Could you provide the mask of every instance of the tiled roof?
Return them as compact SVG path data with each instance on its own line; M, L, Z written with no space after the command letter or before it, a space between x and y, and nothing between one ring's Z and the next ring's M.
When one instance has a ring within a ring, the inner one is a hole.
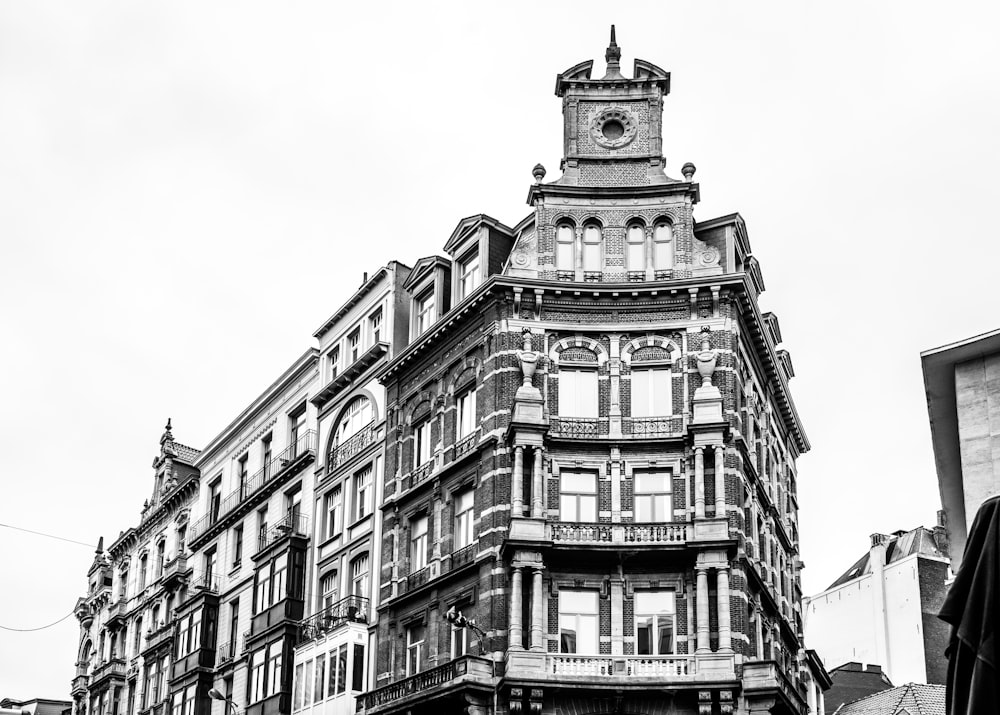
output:
M901 715L905 713L912 715L946 715L945 702L946 686L910 683L905 685L876 693L843 705L835 711L835 715Z
M176 453L179 460L192 465L200 453L200 450L176 442L172 442L172 446Z

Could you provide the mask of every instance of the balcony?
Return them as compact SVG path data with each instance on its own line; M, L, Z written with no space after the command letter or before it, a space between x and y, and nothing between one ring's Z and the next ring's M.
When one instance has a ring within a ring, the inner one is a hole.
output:
M124 681L126 673L126 664L124 658L113 657L105 661L94 666L91 677L91 686L96 687L105 681L113 679Z
M337 629L342 625L348 623L357 623L364 624L368 623L369 605L369 599L364 597L352 595L342 599L327 607L300 623L299 636L297 645L319 638Z
M806 708L804 685L793 683L780 669L777 662L770 660L763 661L751 661L743 664L743 683L744 693L749 697L756 695L777 695L784 699L788 705L792 707L793 711L804 712Z
M374 420L342 444L338 444L329 452L327 468L329 474L362 452L368 447L376 442L378 434L377 434Z
M120 597L117 601L108 606L106 624L108 628L114 628L124 625L126 621L127 607L127 602L124 597Z
M622 419L622 427L623 437L630 437L635 439L676 437L683 434L683 419L679 417L627 417Z
M479 442L480 436L479 431L477 428L474 432L461 439L455 443L453 459L456 460L460 459L475 449Z
M596 438L608 435L609 428L608 421L594 418L552 417L550 424L550 435L553 436L573 439L582 438Z
M359 699L361 708L369 712L389 709L382 706L391 706L395 710L407 710L409 705L415 701L438 696L445 691L456 689L466 684L477 685L484 689L493 690L493 664L489 659L473 656L463 656L445 664L363 694Z
M236 651L237 649L235 641L218 644L216 652L216 668L220 669L230 664L236 656Z
M426 566L406 576L405 582L406 586L405 590L408 592L420 587L427 583L430 577L430 572L431 570L429 566Z
M258 550L254 557L255 559L264 551L279 542L291 536L309 537L308 516L295 512L289 512L266 531L260 534L258 540Z
M478 549L478 544L472 544L463 548L453 551L448 559L447 572L453 571L475 561Z
M411 488L423 482L434 472L435 460L432 458L412 470L408 476L408 483L405 488Z
M164 624L155 630L147 632L145 642L143 649L143 653L159 648L163 646L172 644L174 633L174 625L171 621Z
M178 555L165 563L161 579L165 588L170 588L174 585L178 585L183 582L186 577L190 572L187 566L187 555Z
M521 680L574 683L591 686L608 686L621 687L631 685L646 687L653 685L660 687L672 685L684 686L693 683L735 679L735 654L719 652L691 655L683 654L661 655L592 655L541 653L524 651L508 651L505 677L513 681Z
M283 477L291 473L296 466L304 465L307 460L315 457L316 432L311 430L303 434L242 485L224 498L213 511L192 524L189 531L189 542L192 549L198 548L201 540L221 529L226 517L259 493L263 492L268 486L277 483Z
M205 574L197 577L193 582L192 587L195 592L205 592L215 594L219 594L219 576L212 574Z
M669 545L684 546L688 540L690 524L684 523L600 523L548 522L546 526L546 538L555 545L586 546L661 546Z
M89 676L85 674L75 676L72 681L71 690L71 694L75 696L81 696L86 694L89 682Z

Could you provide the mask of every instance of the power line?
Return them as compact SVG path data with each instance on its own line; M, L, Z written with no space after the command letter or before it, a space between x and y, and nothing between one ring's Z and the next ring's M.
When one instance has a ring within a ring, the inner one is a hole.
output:
M4 527L45 537L56 539L88 547L96 550L96 545L86 543L47 533L36 531L21 527L0 523L0 527Z
M23 629L19 628L14 628L0 625L0 629L8 631L21 632L31 632L44 630L60 623L75 614L75 610L69 613L65 616L54 622L45 626L34 628L27 628Z

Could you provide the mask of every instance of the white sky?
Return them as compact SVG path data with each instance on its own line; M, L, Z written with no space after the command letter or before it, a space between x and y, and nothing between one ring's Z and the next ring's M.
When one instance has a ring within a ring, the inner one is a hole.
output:
M338 3L154 3L6 2L0 6L0 463L2 522L93 543L135 523L151 487L151 463L167 415L179 441L200 448L311 343L311 333L378 265L438 252L459 218L483 211L512 226L525 215L532 166L540 160L556 178L561 152L561 108L553 90L556 73L591 57L600 77L609 23L616 22L627 75L636 55L671 71L673 91L666 101L664 145L671 175L693 160L702 189L699 221L739 210L745 218L768 288L761 305L777 314L798 375L791 385L814 450L799 462L804 591L820 591L867 549L869 534L932 524L939 506L918 352L996 327L994 223L990 203L997 195L999 51L995 36L1000 6L908 2L768 3L368 3L348 15ZM24 628L45 625L67 614L84 590L93 549L0 528L0 626ZM79 627L74 618L31 635L0 631L0 697L68 697Z

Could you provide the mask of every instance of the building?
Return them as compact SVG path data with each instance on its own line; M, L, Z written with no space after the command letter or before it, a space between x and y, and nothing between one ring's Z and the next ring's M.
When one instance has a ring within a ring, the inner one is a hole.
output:
M381 565L381 551L376 540L382 533L381 504L385 459L386 405L384 390L375 375L407 343L409 328L408 294L404 288L411 269L394 261L367 279L359 290L317 330L323 386L310 401L317 411L319 442L323 447L316 464L311 513L317 515L309 557L310 571L306 617L301 623L294 655L294 687L291 711L320 715L347 715L356 712L356 697L368 688L369 663L374 660L376 617L374 591Z
M122 532L105 553L102 538L88 573L88 592L76 603L75 614L81 626L76 663L77 672L71 691L76 715L134 713L166 697L171 654L173 610L183 598L187 559L188 519L199 485L198 451L174 440L169 419L159 442L159 453L154 459L152 493L143 505L138 525Z
M613 30L604 77L592 79L593 61L582 62L556 77L565 122L562 175L548 184L540 165L528 194L530 214L511 226L481 214L461 220L438 255L417 260L404 286L411 295L409 344L382 367L387 412L377 650L372 688L360 700L366 715L448 712L617 713L804 713L821 707L822 665L802 647L795 461L810 446L788 389L793 370L775 315L758 310L763 281L740 215L694 221L699 192L693 164L683 165L680 180L664 173L662 109L671 75L651 63L637 59L632 78L623 77Z
M922 352L921 357L934 453L942 506L946 514L953 570L957 571L962 558L969 529L980 505L989 497L1000 494L1000 452L995 444L1000 415L1000 329L985 334Z
M882 670L881 666L876 664L868 664L852 661L830 670L831 686L824 694L825 706L827 715L832 715L841 705L893 688L892 683Z
M23 701L11 698L0 699L0 715L70 715L73 705L72 701L37 698Z
M920 684L910 683L905 685L878 692L844 704L830 714L840 715L946 715L946 689L945 685Z
M877 664L891 681L945 684L948 665L943 653L948 643L949 626L937 618L946 594L949 569L947 537L943 525L933 529L919 528L908 531L872 535L870 549L823 592L804 599L805 630L810 646L815 647L827 668L834 668L853 661Z

